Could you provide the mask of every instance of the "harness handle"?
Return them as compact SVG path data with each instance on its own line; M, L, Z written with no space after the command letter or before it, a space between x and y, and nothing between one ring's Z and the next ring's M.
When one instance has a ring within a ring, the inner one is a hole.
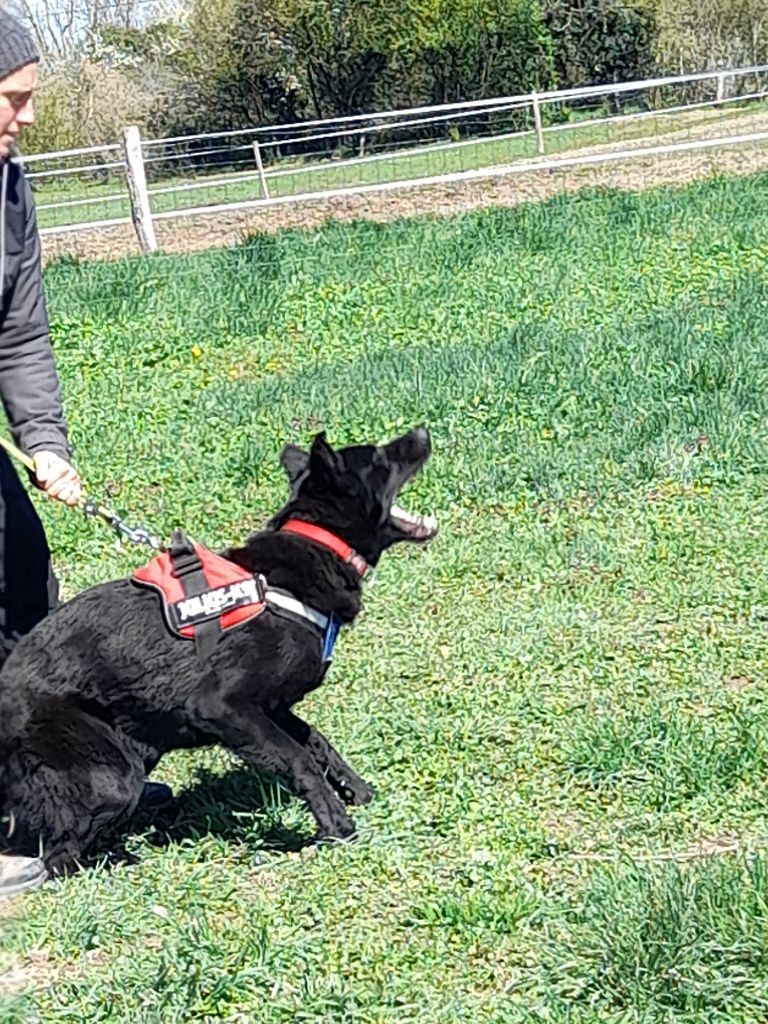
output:
M181 580L192 573L203 571L203 564L192 541L183 530L178 529L173 532L170 543L167 548L167 552L172 562L174 575Z

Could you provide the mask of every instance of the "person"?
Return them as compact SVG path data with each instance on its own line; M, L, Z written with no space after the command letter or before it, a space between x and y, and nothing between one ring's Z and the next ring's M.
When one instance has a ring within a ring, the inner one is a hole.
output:
M20 164L12 158L21 132L35 123L34 97L37 86L40 55L29 31L12 15L0 7L0 396L14 441L33 461L32 483L51 498L75 507L81 499L81 479L73 466L56 367L51 346L42 275L41 248L32 193ZM58 587L44 530L29 495L4 451L0 448L0 666L19 639L56 607ZM41 885L46 880L46 869L39 859L18 857L3 851L4 830L0 824L0 899ZM157 808L173 798L167 786L147 783L143 803Z

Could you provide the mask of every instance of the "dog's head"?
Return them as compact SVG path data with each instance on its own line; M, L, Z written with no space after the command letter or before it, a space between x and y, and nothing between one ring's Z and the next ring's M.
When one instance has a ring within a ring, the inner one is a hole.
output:
M272 522L277 528L290 517L296 516L333 531L363 556L370 565L375 565L384 550L396 543L405 541L424 543L437 533L435 518L412 515L394 504L400 492L425 464L431 453L430 435L426 428L420 427L384 445L352 446L336 450L332 449L323 433L316 436L309 452L291 445L282 450L281 461L290 481L291 497L288 504Z

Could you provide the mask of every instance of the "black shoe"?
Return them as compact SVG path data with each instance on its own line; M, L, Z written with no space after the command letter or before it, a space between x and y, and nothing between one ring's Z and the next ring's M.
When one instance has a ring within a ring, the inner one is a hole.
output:
M141 811L155 812L163 810L173 805L174 801L173 793L170 787L165 784L147 781L144 785L138 806Z

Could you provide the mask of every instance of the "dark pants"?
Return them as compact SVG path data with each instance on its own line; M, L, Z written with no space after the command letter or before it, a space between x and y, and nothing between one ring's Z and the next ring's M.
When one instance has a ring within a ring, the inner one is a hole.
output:
M42 524L28 494L5 453L0 450L0 665L4 661L19 638L28 632L56 606L58 599L58 586L50 565L50 554Z

